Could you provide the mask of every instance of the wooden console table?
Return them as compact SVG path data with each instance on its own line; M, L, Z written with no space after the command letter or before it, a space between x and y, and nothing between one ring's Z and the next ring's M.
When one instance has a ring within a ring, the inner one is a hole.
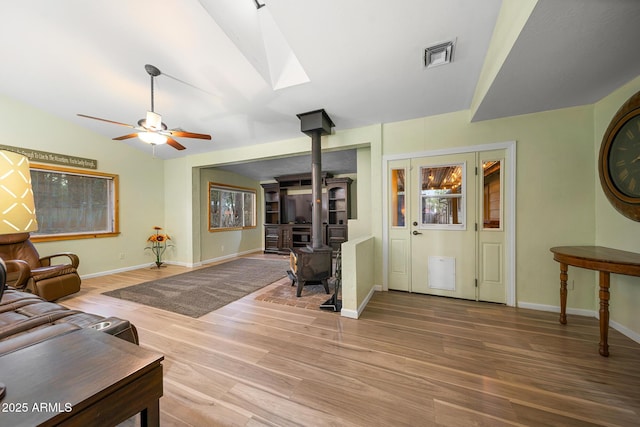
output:
M159 426L159 400L163 393L162 376L162 356L105 333L89 329L84 329L56 337L0 357L0 377L6 386L6 394L0 402L0 424L8 426L115 426L140 412L142 426Z
M640 276L640 254L599 246L566 246L562 247L554 247L550 249L554 254L554 260L560 263L560 300L561 304L560 323L567 324L566 313L568 266L572 266L599 271L599 282L600 288L599 292L600 304L599 314L600 318L600 334L599 353L605 357L609 355L608 346L609 302L610 273L622 274L632 276Z

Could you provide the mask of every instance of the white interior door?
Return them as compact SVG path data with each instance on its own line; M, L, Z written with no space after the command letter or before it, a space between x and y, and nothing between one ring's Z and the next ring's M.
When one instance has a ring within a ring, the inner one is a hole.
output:
M506 252L506 220L510 217L506 213L505 188L507 168L505 168L505 150L500 150L478 152L480 169L478 184L479 203L478 246L478 300L485 301L506 303L506 294L507 266L505 262Z
M392 290L411 291L411 241L410 226L408 215L411 209L412 201L409 196L410 170L410 159L389 161L388 166L388 180L387 184L389 200L387 204L389 208L387 214L388 220L388 288Z
M507 303L511 264L507 230L512 229L513 205L507 198L513 197L512 180L513 169L506 162L509 156L505 148L470 153L392 160L387 163L388 212L387 245L387 281L389 289L503 303Z
M476 215L477 217L476 153L465 153L452 155L425 157L411 159L411 182L409 183L411 204L410 213L410 260L411 266L410 291L414 292L476 300L477 296Z

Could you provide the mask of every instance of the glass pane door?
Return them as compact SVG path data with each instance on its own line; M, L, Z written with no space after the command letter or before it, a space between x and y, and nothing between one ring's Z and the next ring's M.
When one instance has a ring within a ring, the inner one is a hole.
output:
M428 166L420 168L420 204L421 208L420 223L421 228L447 228L462 229L466 228L464 210L464 164L455 164L440 166Z

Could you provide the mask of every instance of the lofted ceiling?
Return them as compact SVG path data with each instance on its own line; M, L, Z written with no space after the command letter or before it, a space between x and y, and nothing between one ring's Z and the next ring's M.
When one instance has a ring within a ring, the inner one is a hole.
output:
M324 108L340 130L470 109L489 48L499 46L504 40L492 39L502 4L502 0L403 0L399 3L385 0L260 0L265 6L257 10L255 0L57 0L31 0L27 2L5 2L1 5L0 50L3 61L0 93L24 102L111 139L131 132L129 128L76 116L80 113L134 125L150 108L150 84L144 65L153 64L163 72L155 81L155 109L169 127L213 135L211 141L177 138L187 149L179 152L168 146L156 146L155 155L164 159L300 137L298 113ZM640 57L637 53L640 36L640 0L538 0L515 41L500 58L504 58L469 117L471 122L593 103L640 74ZM449 40L455 41L452 63L427 69L423 65L424 48ZM122 142L150 153L152 148L134 137ZM523 0L504 0L511 8Z

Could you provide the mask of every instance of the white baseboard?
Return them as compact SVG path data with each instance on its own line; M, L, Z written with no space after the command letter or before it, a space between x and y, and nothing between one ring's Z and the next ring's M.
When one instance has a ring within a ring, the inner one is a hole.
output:
M201 261L201 262L191 265L191 267L200 266L212 263L216 263L227 260L233 259L238 257L256 253L258 251L254 249L246 251L215 258Z
M342 309L341 312L341 316L354 319L358 319L360 315L363 311L373 295L377 291L382 291L382 285L374 285L356 311L352 310L348 310Z
M188 263L176 261L164 261L164 264L181 266L189 268L199 267L207 264L219 262L258 252L254 249L251 250L225 256L202 261L195 263ZM143 264L125 267L116 269L83 275L80 277L83 279L87 279L109 275L153 266L155 262L151 262Z
M616 330L631 339L638 343L640 343L640 334L614 321L609 320L609 323L610 327Z
M95 273L88 274L84 275L81 275L81 279L87 279L109 275L128 271L140 269L146 267L150 267L154 263L146 263L141 265L131 266Z
M614 321L609 320L609 326L636 342L640 343L640 334ZM517 305L519 308L523 308L544 311L555 312L560 313L560 306L555 306L538 304L518 301ZM565 313L572 315L576 315L599 318L599 312L596 310L589 310L583 309L567 308Z
M358 311L354 310L349 310L342 308L340 314L343 317L351 318L353 319L357 319L358 317Z
M541 311L555 312L560 313L560 307L558 306L547 305L518 301L516 306L520 308L531 309ZM566 311L567 314L584 316L591 317L598 317L597 312L593 310L579 309L574 309L568 307Z

